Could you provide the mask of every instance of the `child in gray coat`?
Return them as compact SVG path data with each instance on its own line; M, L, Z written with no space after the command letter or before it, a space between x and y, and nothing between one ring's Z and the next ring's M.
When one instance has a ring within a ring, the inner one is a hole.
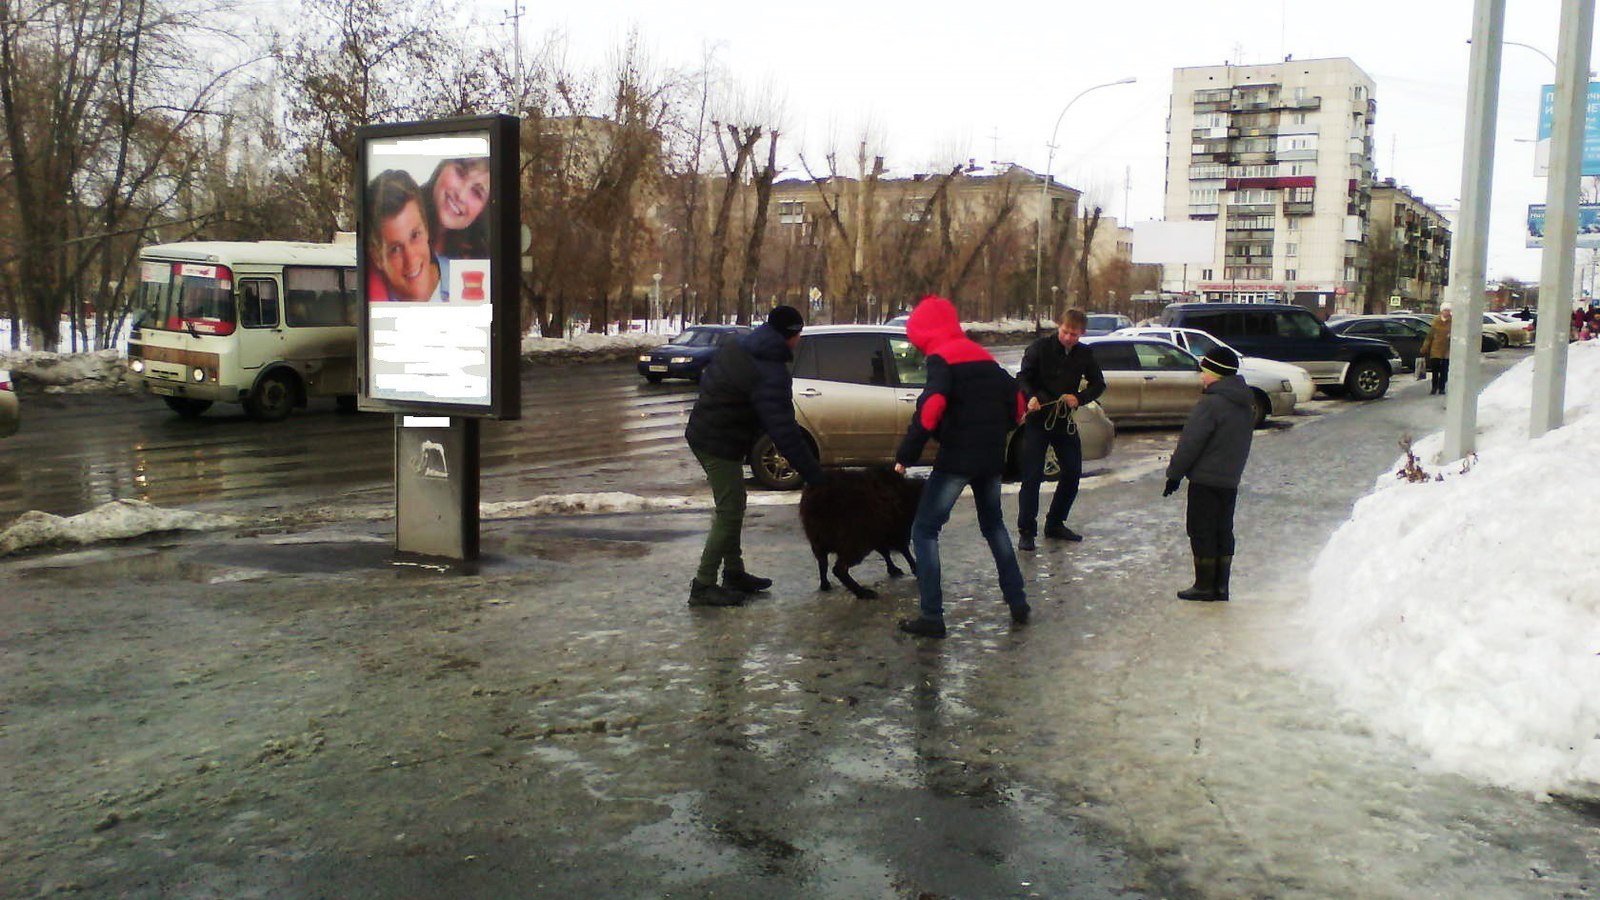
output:
M1192 409L1166 471L1165 497L1175 493L1186 476L1189 480L1186 526L1194 559L1195 585L1176 594L1181 599L1199 601L1227 601L1235 540L1233 522L1239 486L1251 445L1256 414L1250 389L1238 374L1239 356L1226 347L1216 347L1201 360L1202 395Z

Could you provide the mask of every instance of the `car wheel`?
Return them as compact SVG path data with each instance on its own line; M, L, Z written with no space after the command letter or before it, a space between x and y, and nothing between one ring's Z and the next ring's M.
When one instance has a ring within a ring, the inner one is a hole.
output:
M1509 345L1509 340L1504 334L1496 334L1495 337L1497 345L1497 349L1504 349Z
M660 384L663 380L663 376L656 374L646 374L646 380L651 384Z
M1372 400L1382 397L1386 392L1389 385L1390 375L1381 363L1371 360L1356 362L1347 374L1345 385L1348 396L1354 400Z
M1255 411L1254 428L1264 428L1271 411L1271 404L1269 399L1263 391L1257 390L1252 390L1253 404Z
M190 419L197 418L212 406L212 401L177 397L163 397L162 399L169 408L183 418Z
M1480 345L1480 353L1495 352L1498 348L1498 343L1492 334L1485 333L1481 336Z
M777 490L793 490L801 487L803 480L800 474L781 453L768 435L762 435L753 448L750 459L751 468L756 481L766 488Z
M255 419L266 422L279 421L287 417L295 404L296 390L292 376L278 372L263 377L244 403L247 412Z

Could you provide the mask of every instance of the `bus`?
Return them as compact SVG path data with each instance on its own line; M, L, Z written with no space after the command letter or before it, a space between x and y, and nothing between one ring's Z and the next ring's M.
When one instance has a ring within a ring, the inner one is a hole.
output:
M354 236L341 236L332 243L274 241L173 243L147 247L140 253L140 278L126 353L131 385L139 392L160 397L178 416L196 418L217 402L239 403L250 416L261 421L279 421L313 397L333 396L341 412L355 412L357 388L356 358L359 301Z

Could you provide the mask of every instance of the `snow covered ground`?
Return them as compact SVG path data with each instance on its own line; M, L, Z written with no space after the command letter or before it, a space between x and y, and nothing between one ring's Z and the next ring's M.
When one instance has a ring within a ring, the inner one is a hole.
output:
M1504 787L1537 792L1593 788L1600 783L1600 582L1594 550L1600 543L1600 505L1587 495L1600 436L1600 342L1570 344L1564 426L1533 440L1528 438L1534 359L1531 355L1490 384L1480 395L1475 460L1438 460L1444 438L1439 432L1418 440L1413 450L1428 479L1414 482L1400 476L1408 461L1400 458L1327 543L1309 579L1309 598L1302 611L1310 637L1308 670L1334 686L1342 701L1383 730L1423 749L1440 768Z

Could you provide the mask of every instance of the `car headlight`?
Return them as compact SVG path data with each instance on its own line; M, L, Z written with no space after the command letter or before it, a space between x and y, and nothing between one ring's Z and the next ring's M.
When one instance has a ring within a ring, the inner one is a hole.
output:
M130 370L137 374L142 374L145 370L145 365L142 359L135 359L129 362L129 366Z
M643 354L638 357L638 361L642 363L647 363L651 361L652 357L648 354Z
M693 357L689 356L673 356L670 361L673 364L686 364L693 361Z
M206 376L205 371L201 368L193 368L191 375L194 382L198 383L204 381Z

